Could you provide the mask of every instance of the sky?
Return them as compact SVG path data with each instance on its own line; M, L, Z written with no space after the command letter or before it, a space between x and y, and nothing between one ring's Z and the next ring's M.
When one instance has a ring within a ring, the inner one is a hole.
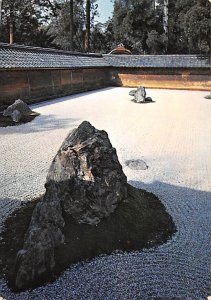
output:
M112 16L113 8L114 4L109 0L99 0L97 1L98 7L98 11L100 15L99 18L97 18L98 21L104 23Z

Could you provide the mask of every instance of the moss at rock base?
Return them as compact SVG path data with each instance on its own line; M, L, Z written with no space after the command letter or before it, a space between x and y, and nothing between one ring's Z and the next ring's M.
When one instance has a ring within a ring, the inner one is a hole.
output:
M4 115L0 114L0 127L16 126L19 125L24 124L30 122L36 118L36 117L40 115L39 113L35 113L34 111L34 113L30 115L26 115L22 116L22 117L19 123L14 122L10 116L2 116Z
M104 219L97 225L78 224L68 217L64 215L65 223L64 233L65 237L65 243L58 247L55 252L55 257L56 265L53 274L46 274L45 278L42 278L42 282L35 282L35 287L50 281L54 281L59 274L72 264L99 256L101 254L109 254L116 250L131 251L159 245L167 241L176 230L175 226L172 219L166 211L164 206L158 198L153 194L133 187L128 184L128 196L127 200L120 204L114 212L109 217ZM5 229L1 236L0 249L0 277L5 277L8 281L9 287L14 288L14 268L17 251L22 248L25 234L28 227L35 204L42 199L38 199L35 201L29 202L18 209L5 221Z

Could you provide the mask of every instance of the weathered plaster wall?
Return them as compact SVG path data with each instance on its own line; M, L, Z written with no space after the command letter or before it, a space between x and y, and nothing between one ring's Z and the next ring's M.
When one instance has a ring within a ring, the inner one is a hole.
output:
M141 85L150 88L184 89L197 90L211 90L211 78L210 69L206 68L201 68L195 69L191 68L187 69L153 68L113 68L101 67L103 68L75 69L57 69L23 70L0 70L0 110L12 103L15 100L19 98L30 103L38 102L38 101L62 96L108 86L115 86L136 87Z
M109 79L110 85L119 86L131 87L144 86L150 88L180 89L201 90L211 90L211 74L210 69L206 68L206 69L201 68L199 69L188 69L150 68L145 69L143 68L119 68L117 69L113 69L108 73L110 74Z
M95 69L52 70L0 70L0 108L2 109L10 104L15 100L19 98L25 100L29 103L33 103L38 101L70 94L94 89L104 87L108 85L107 75L108 73L106 68L101 69L97 68Z

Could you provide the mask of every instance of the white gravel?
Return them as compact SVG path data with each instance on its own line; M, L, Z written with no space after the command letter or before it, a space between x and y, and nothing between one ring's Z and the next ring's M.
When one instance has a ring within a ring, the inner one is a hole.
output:
M86 263L72 267L52 284L19 294L12 294L4 281L0 279L0 296L7 300L14 299L18 300L33 299L45 300L62 299L98 299L103 300L128 299L153 299L157 297L198 300L205 299L210 295L211 279L210 267L211 247L211 100L203 98L208 92L161 90L147 89L147 96L151 96L155 101L154 103L142 104L133 103L128 93L130 89L124 88L109 88L101 90L67 97L32 106L33 110L42 113L33 122L15 127L0 128L0 226L5 219L21 202L36 196L44 192L45 179L50 163L68 132L84 120L88 120L96 127L107 131L113 145L117 150L118 156L130 183L135 186L148 190L159 196L176 223L178 231L168 243L154 249L130 253L115 253L109 256L103 256ZM141 159L150 167L146 170L131 170L124 162L131 159Z

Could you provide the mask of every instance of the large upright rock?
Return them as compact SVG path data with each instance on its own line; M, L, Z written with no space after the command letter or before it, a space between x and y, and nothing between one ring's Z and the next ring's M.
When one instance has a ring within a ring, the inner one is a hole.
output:
M106 132L95 129L89 122L83 122L80 126L67 137L54 159L49 171L46 184L46 196L49 200L54 196L56 190L56 196L61 202L65 212L70 215L79 223L97 224L103 217L106 217L113 212L118 203L127 196L126 189L127 179L123 172L117 157L116 151L112 146Z
M35 208L29 228L25 238L24 247L17 255L17 266L16 287L23 288L53 269L55 265L54 254L54 248L60 244L65 240L62 230L65 224L63 216L70 217L79 223L95 224L99 223L101 219L110 215L121 201L127 197L127 179L123 172L117 157L116 151L112 146L106 132L95 129L90 123L85 121L76 129L68 135L54 159L48 172L46 186L46 192L43 199Z

